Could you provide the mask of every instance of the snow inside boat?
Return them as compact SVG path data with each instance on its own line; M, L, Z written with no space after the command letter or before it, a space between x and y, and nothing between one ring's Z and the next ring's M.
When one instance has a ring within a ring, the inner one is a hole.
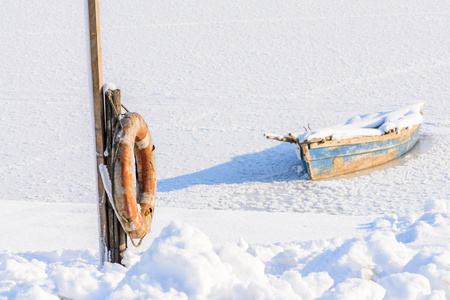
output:
M290 143L294 146L298 157L312 180L322 179L357 171L378 165L400 157L413 148L419 139L419 128L423 121L422 108L425 106L421 103L388 112L363 115L352 118L343 124L314 131L309 131L299 135L290 134L282 136L266 134L267 138Z

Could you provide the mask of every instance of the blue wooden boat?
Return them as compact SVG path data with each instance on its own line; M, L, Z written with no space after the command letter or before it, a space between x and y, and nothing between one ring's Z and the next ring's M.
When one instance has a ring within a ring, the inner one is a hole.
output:
M399 133L393 132L380 136L361 137L334 141L332 140L324 140L308 141L294 144L304 168L308 173L312 180L322 179L353 172L379 165L400 157L413 148L419 139L419 124L410 129L404 129Z
M291 134L284 136L265 135L267 138L292 143L302 164L312 180L318 180L361 170L379 165L400 157L412 149L419 139L419 129L423 119L421 110L424 105L420 103L405 108L385 113L371 114L356 117L349 120L345 124L312 132L308 132L297 137ZM355 123L361 126L357 136L351 134ZM332 134L327 136L323 133Z

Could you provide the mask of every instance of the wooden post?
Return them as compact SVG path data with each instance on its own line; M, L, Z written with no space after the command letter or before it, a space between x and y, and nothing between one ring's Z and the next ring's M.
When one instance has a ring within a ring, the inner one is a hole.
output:
M90 50L93 92L96 152L98 191L98 201L100 236L100 257L102 264L106 261L120 264L127 246L127 236L122 228L108 199L103 184L99 168L100 164L107 166L109 173L112 170L114 133L118 121L117 114L121 114L121 95L120 90L112 90L106 91L104 100L102 91L103 83L100 33L99 4L99 0L88 0ZM108 154L105 157L105 149Z
M117 217L115 217L115 228L118 228L117 233L118 231L118 240L117 238L118 243L119 263L121 263L121 261L124 256L125 251L127 248L127 235L123 229ZM115 90L114 91L114 101L115 107L117 112L121 112L122 105L121 102L121 91L117 89ZM117 126L118 119L115 119L116 123L114 123L114 126Z
M118 122L117 116L121 114L121 95L120 90L116 89L117 90L109 90L105 92L105 108L106 132L107 142L106 146L108 155L105 160L108 170L110 178L113 178L112 174L114 158L114 153L113 149L115 129L116 129ZM111 255L111 262L120 264L127 246L127 236L116 216L112 206L107 202L107 209L109 233L109 247Z
M112 94L112 90L107 90L109 91L105 91L105 100L104 104L105 110L105 126L106 146L105 144L107 154L105 158L105 164L108 170L110 178L112 179L111 172L113 161L111 158L112 154L113 137L113 131L114 113L112 108L111 103L113 103ZM106 203L106 209L107 219L109 252L110 256L110 262L115 262L117 258L116 248L114 234L114 220L115 218L113 208L108 200Z
M104 155L103 153L105 149L104 121L103 114L104 109L103 104L102 85L103 87L102 66L101 52L100 31L99 8L99 0L88 0L89 28L90 52L91 64L94 112L96 153L98 193L99 228L100 240L100 258L102 264L108 260L107 251L109 249L106 206L106 197L99 169L100 164L104 163Z

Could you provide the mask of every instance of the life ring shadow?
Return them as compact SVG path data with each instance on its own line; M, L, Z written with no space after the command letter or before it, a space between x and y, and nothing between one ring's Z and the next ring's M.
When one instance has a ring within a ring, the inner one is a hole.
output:
M300 180L305 179L304 173L299 172L300 161L298 160L294 150L290 144L283 143L274 147L255 153L241 155L234 157L231 161L200 171L158 181L158 192L168 192L183 189L192 186L201 185L236 184L250 182L270 182Z

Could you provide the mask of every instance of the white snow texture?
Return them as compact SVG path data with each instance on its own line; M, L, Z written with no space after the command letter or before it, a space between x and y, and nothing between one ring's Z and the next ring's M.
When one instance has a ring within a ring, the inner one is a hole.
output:
M0 241L0 299L430 299L450 299L450 160L447 149L450 142L450 2L445 0L351 1L268 0L100 1L101 40L104 82L114 82L122 92L122 104L142 115L148 124L157 153L158 189L152 230L139 249L131 247L125 252L124 266L107 263L100 267L98 240L97 191L93 121L85 5L88 1L3 1L0 13L0 92L2 131L0 137ZM404 157L375 168L322 181L310 181L289 144L266 140L262 133L295 131L303 138L330 136L334 139L378 134L407 127L421 123L419 143ZM423 102L426 106L422 116L418 113Z

